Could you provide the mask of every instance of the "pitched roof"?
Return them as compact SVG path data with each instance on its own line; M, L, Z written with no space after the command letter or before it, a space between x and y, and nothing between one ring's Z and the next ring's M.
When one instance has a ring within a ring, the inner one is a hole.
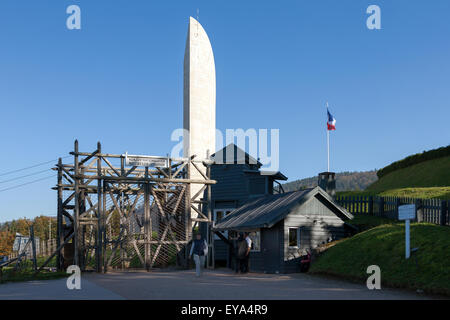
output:
M285 181L289 179L283 174L279 171L265 171L261 170L261 175L267 175L272 177L273 179L277 180L281 180Z
M293 207L303 203L315 196L325 200L329 205L335 209L334 211L338 216L344 220L352 219L354 217L343 208L336 204L328 194L319 187L279 194L264 196L247 203L233 211L232 213L222 220L213 228L215 231L226 230L239 230L265 228L269 228L287 216Z
M230 144L223 148L215 152L212 156L216 163L217 164L230 164L243 163L259 165L257 166L260 167L263 165L259 161L251 156L246 152L233 143Z
M262 163L258 160L253 157L233 143L230 144L214 153L211 157L215 162L214 164L218 165L223 164L253 164L260 168L262 167ZM263 175L271 176L275 180L287 180L288 178L279 171L265 171L257 169L253 171L253 172ZM250 170L247 172L252 172Z

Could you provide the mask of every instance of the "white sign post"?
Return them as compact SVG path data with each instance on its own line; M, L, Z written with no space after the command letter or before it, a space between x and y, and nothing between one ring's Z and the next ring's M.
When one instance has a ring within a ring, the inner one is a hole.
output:
M411 205L403 205L399 206L398 211L398 219L400 220L404 220L405 222L405 258L409 260L410 254L410 221L411 219L415 219L416 213L416 208L414 204L409 204Z

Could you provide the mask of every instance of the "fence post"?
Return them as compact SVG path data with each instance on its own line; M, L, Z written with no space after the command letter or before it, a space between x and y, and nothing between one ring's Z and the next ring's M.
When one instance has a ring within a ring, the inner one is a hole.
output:
M368 203L368 213L369 215L373 215L373 196L369 196Z
M399 209L400 204L401 206L401 202L400 198L395 198L395 205L396 219L398 219Z
M440 225L445 226L447 222L446 219L448 207L447 206L447 201L443 200L441 201L440 216Z
M363 211L363 198L362 196L358 196L358 213L362 213Z
M379 202L379 208L380 216L384 217L384 197L380 197Z
M416 218L418 223L424 222L423 221L423 212L422 199L416 199L415 203L416 205Z

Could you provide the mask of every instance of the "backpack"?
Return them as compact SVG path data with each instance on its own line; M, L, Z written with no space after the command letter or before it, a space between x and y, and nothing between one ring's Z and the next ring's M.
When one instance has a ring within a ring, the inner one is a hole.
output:
M239 259L243 259L247 256L246 255L248 247L247 243L244 238L244 240L240 240L238 243L238 253L237 255Z

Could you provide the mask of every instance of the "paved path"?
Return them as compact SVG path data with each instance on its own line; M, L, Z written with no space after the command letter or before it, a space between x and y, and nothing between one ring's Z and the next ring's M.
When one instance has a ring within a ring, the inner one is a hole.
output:
M101 287L90 281L81 281L81 290L68 290L66 283L67 279L63 279L49 280L40 280L34 281L0 284L0 300L37 300L82 300L105 299L112 300L125 299L119 295Z
M276 299L286 300L291 299L407 299L427 299L438 298L412 292L392 289L369 290L363 285L305 274L278 275L260 274L237 275L225 269L211 271L207 270L199 280L192 271L126 272L102 274L82 274L81 290L68 290L66 286L66 279L0 284L0 299L124 299L193 299L197 300L207 299L242 300L255 299L259 300Z

